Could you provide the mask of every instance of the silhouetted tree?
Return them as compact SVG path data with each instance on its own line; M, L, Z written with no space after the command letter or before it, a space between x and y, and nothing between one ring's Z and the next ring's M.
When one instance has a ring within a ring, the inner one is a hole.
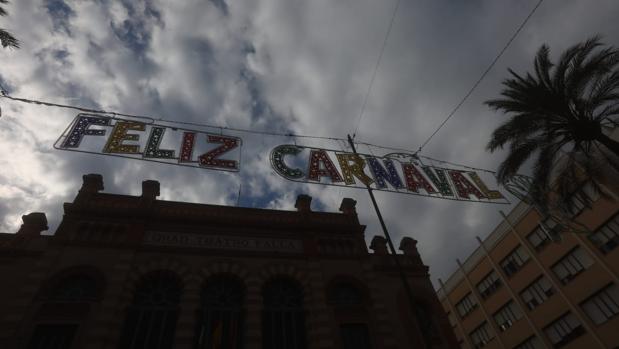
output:
M19 41L9 32L4 29L0 28L0 43L1 43L3 47L15 48L19 48ZM0 0L0 16L4 16L8 14L6 11L2 6L7 4L10 2L7 0Z
M544 45L540 48L534 60L534 72L520 75L509 69L511 76L503 81L504 89L501 93L502 97L484 102L490 107L510 115L509 119L494 131L486 148L492 152L509 144L509 150L506 157L499 167L497 176L500 183L507 183L528 159L533 159L533 180L530 195L543 211L549 210L551 186L556 196L551 202L568 213L573 207L573 197L578 184L587 179L591 179L595 190L605 195L598 183L609 166L619 169L619 142L608 137L608 132L617 126L617 117L619 113L619 51L613 47L605 47L596 36L584 42L573 46L562 53L556 65L550 61L548 46ZM578 193L583 201L588 204L589 200L584 194Z

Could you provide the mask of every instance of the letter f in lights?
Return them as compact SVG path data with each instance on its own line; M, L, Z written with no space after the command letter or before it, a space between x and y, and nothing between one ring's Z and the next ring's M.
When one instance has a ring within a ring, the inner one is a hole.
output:
M62 148L78 148L84 136L87 135L104 136L106 132L105 130L88 129L92 125L103 126L110 126L111 118L85 114L80 114L64 142L62 144Z
M303 150L299 147L291 145L281 145L274 148L271 153L271 160L274 170L284 177L293 180L302 178L305 175L303 171L297 168L294 169L287 166L284 161L284 157L287 155L296 155Z

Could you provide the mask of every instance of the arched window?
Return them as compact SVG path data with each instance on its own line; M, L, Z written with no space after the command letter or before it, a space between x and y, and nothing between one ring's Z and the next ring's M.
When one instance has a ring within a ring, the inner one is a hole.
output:
M61 276L55 277L44 286L39 296L42 302L34 321L36 323L28 344L28 349L64 349L71 348L79 328L86 319L90 310L90 303L99 299L102 292L102 282L91 275L83 272L84 267L62 272Z
M348 349L370 349L371 345L368 325L367 324L367 313L365 307L366 297L363 291L352 282L342 281L333 284L328 290L328 303L334 307L336 319L339 325L341 348Z
M95 279L88 275L80 274L72 275L64 279L52 288L49 293L48 298L49 301L64 302L86 302L94 300L97 296L97 284Z
M243 320L244 288L240 281L231 276L225 275L219 275L209 278L206 282L202 292L201 309L199 310L196 340L196 349L242 349L244 329Z
M167 271L156 271L145 275L140 281L136 288L133 301L128 309L120 341L120 349L165 349L173 347L174 337L178 312L178 306L182 290L180 279L174 273Z
M304 295L302 287L296 281L286 278L275 278L266 283L263 289L263 303L264 305L262 327L263 348L274 349L306 349L305 321L305 316L303 308Z
M363 306L364 302L364 298L363 294L359 288L352 284L347 282L343 282L335 284L330 290L329 299L330 303L337 307L359 307Z

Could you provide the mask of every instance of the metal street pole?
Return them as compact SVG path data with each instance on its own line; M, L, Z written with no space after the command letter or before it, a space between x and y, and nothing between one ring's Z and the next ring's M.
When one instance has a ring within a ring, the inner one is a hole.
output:
M392 256L397 268L411 307L411 314L415 315L420 328L419 329L425 343L427 349L431 349L431 342L430 338L431 334L429 331L430 327L427 319L423 319L416 306L415 305L413 294L405 273L399 259L395 248L374 196L373 191L369 184L365 184L378 218L391 252ZM347 134L348 141L354 154L358 156L352 137Z

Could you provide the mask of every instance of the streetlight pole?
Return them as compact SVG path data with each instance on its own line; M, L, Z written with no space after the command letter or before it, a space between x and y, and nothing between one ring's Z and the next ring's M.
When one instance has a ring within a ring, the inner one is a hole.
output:
M395 248L374 196L373 191L369 184L365 183L368 192L388 244L394 261L397 268L410 305L411 314L415 316L419 325L420 334L422 335L427 349L431 349L430 333L428 333L430 323L425 319L423 319L418 309L415 305L413 294L409 283L401 263L399 259ZM349 145L350 145L354 154L358 156L352 137L347 135Z

